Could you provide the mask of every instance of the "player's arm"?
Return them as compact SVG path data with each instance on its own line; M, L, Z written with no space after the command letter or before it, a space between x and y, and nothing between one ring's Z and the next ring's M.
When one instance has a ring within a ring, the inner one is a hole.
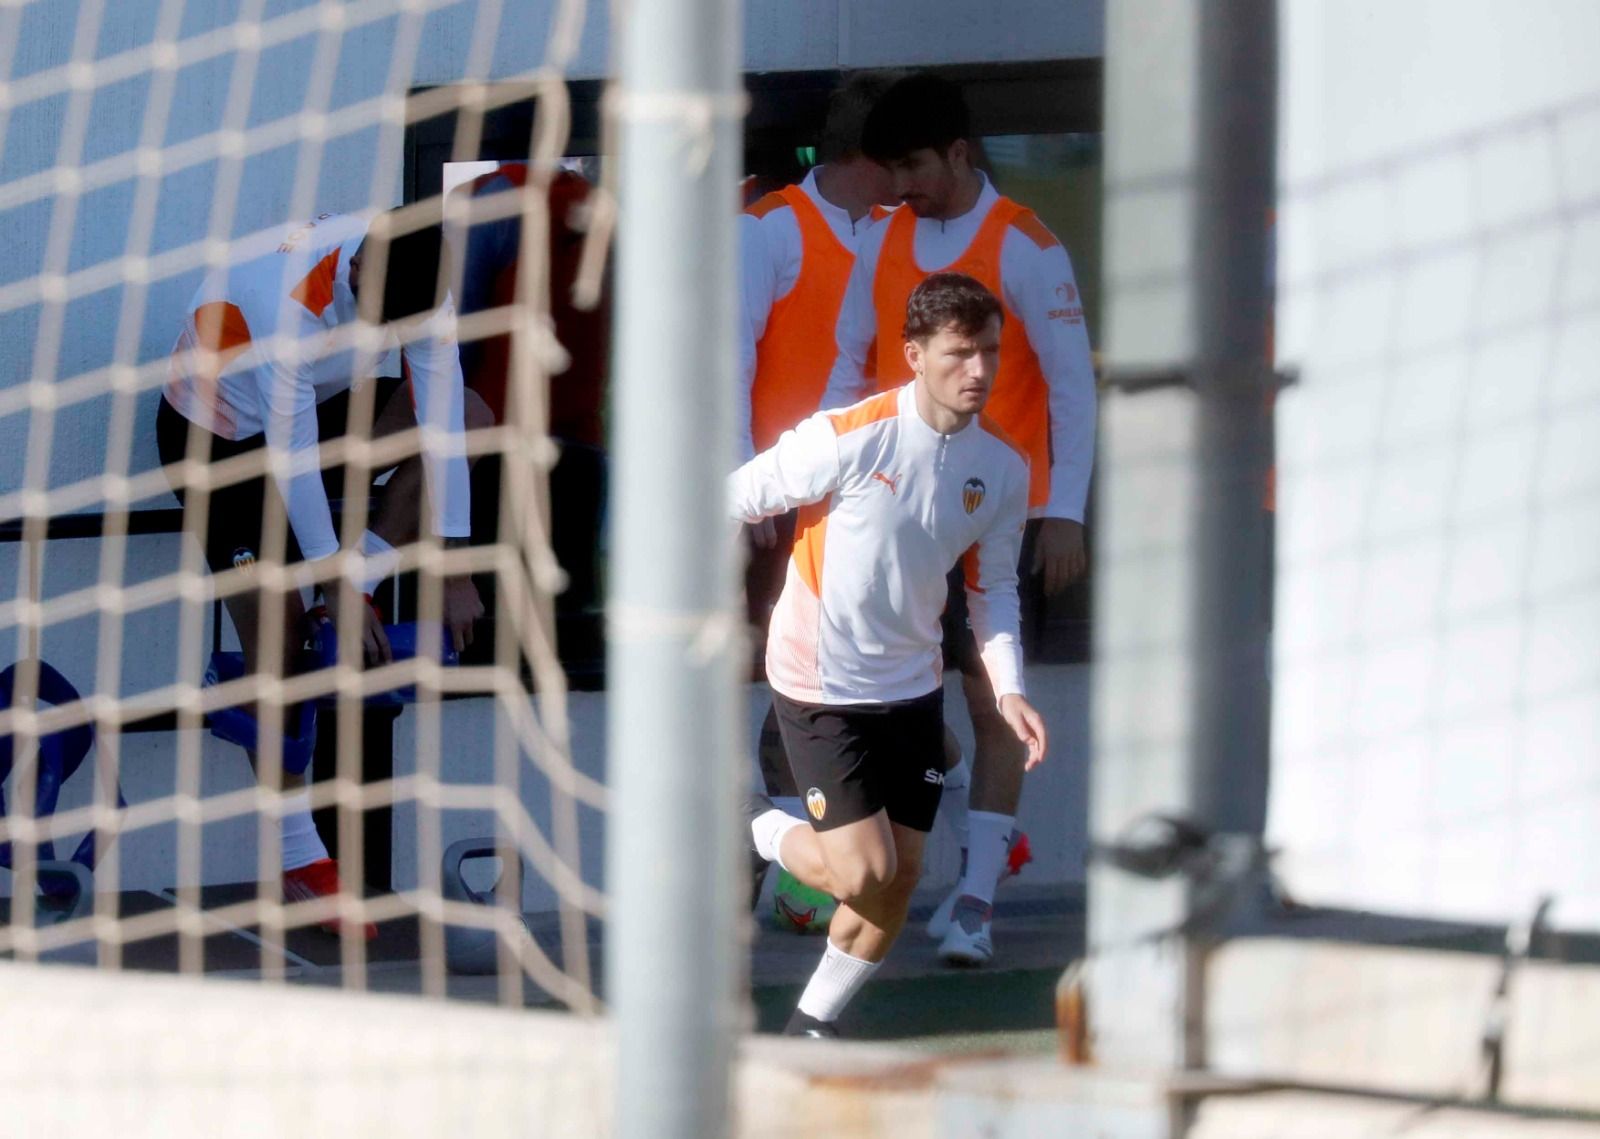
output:
M454 307L448 299L428 320L420 324L401 348L409 369L417 421L420 429L423 466L429 494L431 532L446 546L465 545L472 534L469 472L465 446L465 389L455 334ZM458 652L473 642L473 624L485 611L470 575L446 576L442 588L442 618Z
M1001 715L1027 748L1026 770L1035 767L1044 759L1048 741L1042 718L1026 699L1020 635L1017 565L1026 517L1028 485L1025 468L1004 487L1001 506L983 537L964 555L962 567L973 633Z
M338 555L340 548L320 468L315 392L309 360L294 359L282 344L270 355L267 367L258 371L258 385L269 452L280 461L274 464L274 477L287 511L289 525L307 563L320 562ZM380 620L363 599L359 609L364 656L370 663L391 660L391 651ZM328 617L337 625L343 597L336 580L321 583ZM370 595L372 587L368 576L381 571L369 565L357 587L362 594Z
M747 462L729 476L727 488L730 518L749 525L823 499L841 484L841 465L837 437L829 417L819 412L782 434L776 444Z
M1047 381L1052 460L1049 494L1036 544L1032 572L1043 574L1046 594L1055 594L1087 570L1083 523L1094 456L1096 425L1096 397L1092 358L1082 302L1069 257L1065 248L1034 220L1035 232L1025 233L1015 229L1008 233L1002 257L1007 301L1018 314Z
M821 409L848 407L867 396L868 356L877 334L877 316L873 299L873 285L879 253L887 226L880 223L872 227L862 239L847 285L835 329L836 355L821 403Z

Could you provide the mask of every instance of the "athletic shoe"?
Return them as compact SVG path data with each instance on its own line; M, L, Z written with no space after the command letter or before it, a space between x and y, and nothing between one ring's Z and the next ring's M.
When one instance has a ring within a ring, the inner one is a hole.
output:
M963 847L960 870L955 884L930 917L925 928L928 936L936 940L944 938L950 929L951 915L956 902L962 895L962 887L966 872L967 850ZM1000 881L1019 875L1022 869L1033 860L1028 834L1018 828L1014 828L1008 840L1008 852L1006 865Z
M748 905L748 909L753 910L759 900L762 885L770 863L757 850L751 825L768 811L776 809L771 799L764 794L752 793L745 801L743 815L744 829L743 836L748 858L748 867L751 878Z
M341 890L337 864L333 859L325 858L283 873L283 895L286 903L305 902L338 896ZM337 937L341 931L341 922L336 916L317 923L322 930ZM378 935L375 924L368 922L363 924L361 935L364 940L371 941Z
M953 909L950 927L937 950L940 960L949 965L976 967L988 964L993 954L991 931L993 906L977 898L965 895L958 899Z
M838 1039L841 1035L833 1022L822 1021L805 1014L797 1008L786 1025L782 1035L815 1039Z

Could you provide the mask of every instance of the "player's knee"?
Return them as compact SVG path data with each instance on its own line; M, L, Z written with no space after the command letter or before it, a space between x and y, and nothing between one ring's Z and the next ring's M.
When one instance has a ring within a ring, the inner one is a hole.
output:
M833 869L834 884L842 900L847 901L881 895L895 883L898 869L895 853L891 850L852 859L847 865Z

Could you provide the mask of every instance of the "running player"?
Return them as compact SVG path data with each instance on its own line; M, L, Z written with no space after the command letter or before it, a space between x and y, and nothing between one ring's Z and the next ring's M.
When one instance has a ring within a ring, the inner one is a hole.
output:
M1028 461L982 412L995 379L1004 319L1000 302L975 279L943 272L919 284L910 294L899 338L913 381L841 411L818 412L730 476L731 513L749 525L798 506L796 540L767 644L766 663L785 749L803 794L810 827L757 795L748 810L753 874L774 860L801 880L842 900L828 931L828 946L788 1025L789 1034L833 1037L838 1014L881 963L904 923L943 783L943 708L940 616L946 600L946 574L960 562L970 597L969 611L1002 720L1024 749L1029 769L1045 758L1044 723L1023 695L1015 572L1028 497Z
M862 73L846 81L831 97L819 152L822 162L799 183L768 193L746 209L741 219L740 426L741 462L774 445L779 435L819 409L834 353L832 338L818 331L834 328L859 239L883 212L879 207L891 195L887 171L861 153L861 131L869 110L891 81L878 73ZM747 609L759 652L783 578L794 536L794 513L787 512L753 529L746 583ZM780 808L800 818L804 811L780 741L775 713L770 708L760 736L758 755L766 790ZM780 902L793 889L782 872L776 896Z
M959 88L938 77L921 73L898 81L877 102L863 130L863 150L890 170L895 194L904 206L862 240L837 324L837 355L823 406L844 406L862 397L875 370L879 390L902 383L910 374L894 337L906 298L928 273L945 269L971 274L999 298L1006 314L998 374L988 412L1030 458L1029 523L1022 547L1024 630L1034 625L1031 609L1085 573L1083 522L1093 454L1096 415L1092 363L1080 299L1066 249L1032 212L999 194L973 163L968 110ZM992 904L996 884L1007 866L1023 780L1024 753L999 713L964 614L965 591L952 581L946 652L961 671L976 743L971 772L970 837L964 845L962 879L929 924L943 959L952 964L982 965L992 957ZM967 785L968 774L962 762L949 775L950 790Z
M448 547L466 543L470 534L468 463L461 442L464 429L493 423L481 400L463 390L450 303L436 300L442 243L438 224L387 239L370 235L368 218L325 214L245 251L238 261L207 274L194 298L173 355L157 419L158 450L181 503L192 496L204 515L203 545L210 571L252 573L261 557L287 564L322 562L340 553L323 471L318 440L364 431L348 419L349 390L377 359L355 343L357 320L389 327L400 340L407 383L379 386L370 433L374 438L423 425L445 429L424 435L421 454L395 467L361 537L358 612L364 655L372 663L391 656L380 618L369 604L372 591L396 568L399 547L417 539L419 503L427 497L431 529ZM284 747L282 781L288 799L281 824L284 895L291 902L338 894L338 872L312 822L305 775L309 751ZM282 628L274 639L265 628L264 589L227 594L225 603L242 648L247 675L297 672L305 609L298 589L282 594ZM469 576L443 582L443 620L458 649L469 643L483 608ZM189 457L211 465L265 449L274 461L271 486L263 475L209 479L204 493L175 466ZM338 621L341 591L330 581L321 590L328 619ZM263 645L280 645L277 659L264 659ZM287 533L268 519L287 520Z

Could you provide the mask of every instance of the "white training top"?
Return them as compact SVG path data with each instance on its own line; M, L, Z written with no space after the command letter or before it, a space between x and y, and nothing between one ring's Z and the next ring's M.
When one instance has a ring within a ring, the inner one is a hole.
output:
M250 244L231 265L209 272L196 293L173 353L165 397L184 417L233 442L264 432L268 448L291 458L274 469L296 540L308 561L336 554L339 546L319 469L316 406L370 372L382 350L358 355L355 339L356 299L349 285L349 262L367 235L369 217L325 214L284 233ZM400 348L410 376L430 494L433 532L442 537L470 536L470 495L464 443L464 388L456 340L453 302L448 300L425 320L407 327ZM197 350L196 310L218 301L235 307L248 330L238 354L226 354L219 373L214 355Z
M795 546L768 634L766 664L769 684L791 700L816 704L880 703L924 696L942 684L941 617L947 598L946 574L959 562L964 563L971 623L996 697L1023 693L1016 572L1028 495L1027 459L986 418L976 416L955 435L942 435L923 420L915 405L915 381L840 411L813 414L729 477L731 515L746 524L799 507Z
M1092 357L1081 306L1061 307L1060 295L1076 296L1076 281L1066 248L1058 244L1044 248L1013 227L1002 242L1000 271L1004 304L1019 316L1049 387L1049 411L1052 462L1049 499L1038 515L1083 521L1093 462L1096 400ZM822 407L847 407L865 393L864 365L879 328L874 303L874 283L886 225L873 225L856 246L857 259L848 284L836 330L837 353ZM945 220L916 218L913 253L919 268L931 275L959 260L1000 196L986 177L975 207L960 217Z
M740 372L736 409L741 462L755 455L751 429L753 388L757 361L757 346L765 333L772 307L791 292L800 277L804 252L800 228L792 208L785 205L758 216L740 215L741 319L739 324ZM815 205L844 249L854 251L863 235L875 224L871 212L854 221L847 210L828 201L820 194L813 167L798 186ZM825 339L819 336L818 350L824 350Z

